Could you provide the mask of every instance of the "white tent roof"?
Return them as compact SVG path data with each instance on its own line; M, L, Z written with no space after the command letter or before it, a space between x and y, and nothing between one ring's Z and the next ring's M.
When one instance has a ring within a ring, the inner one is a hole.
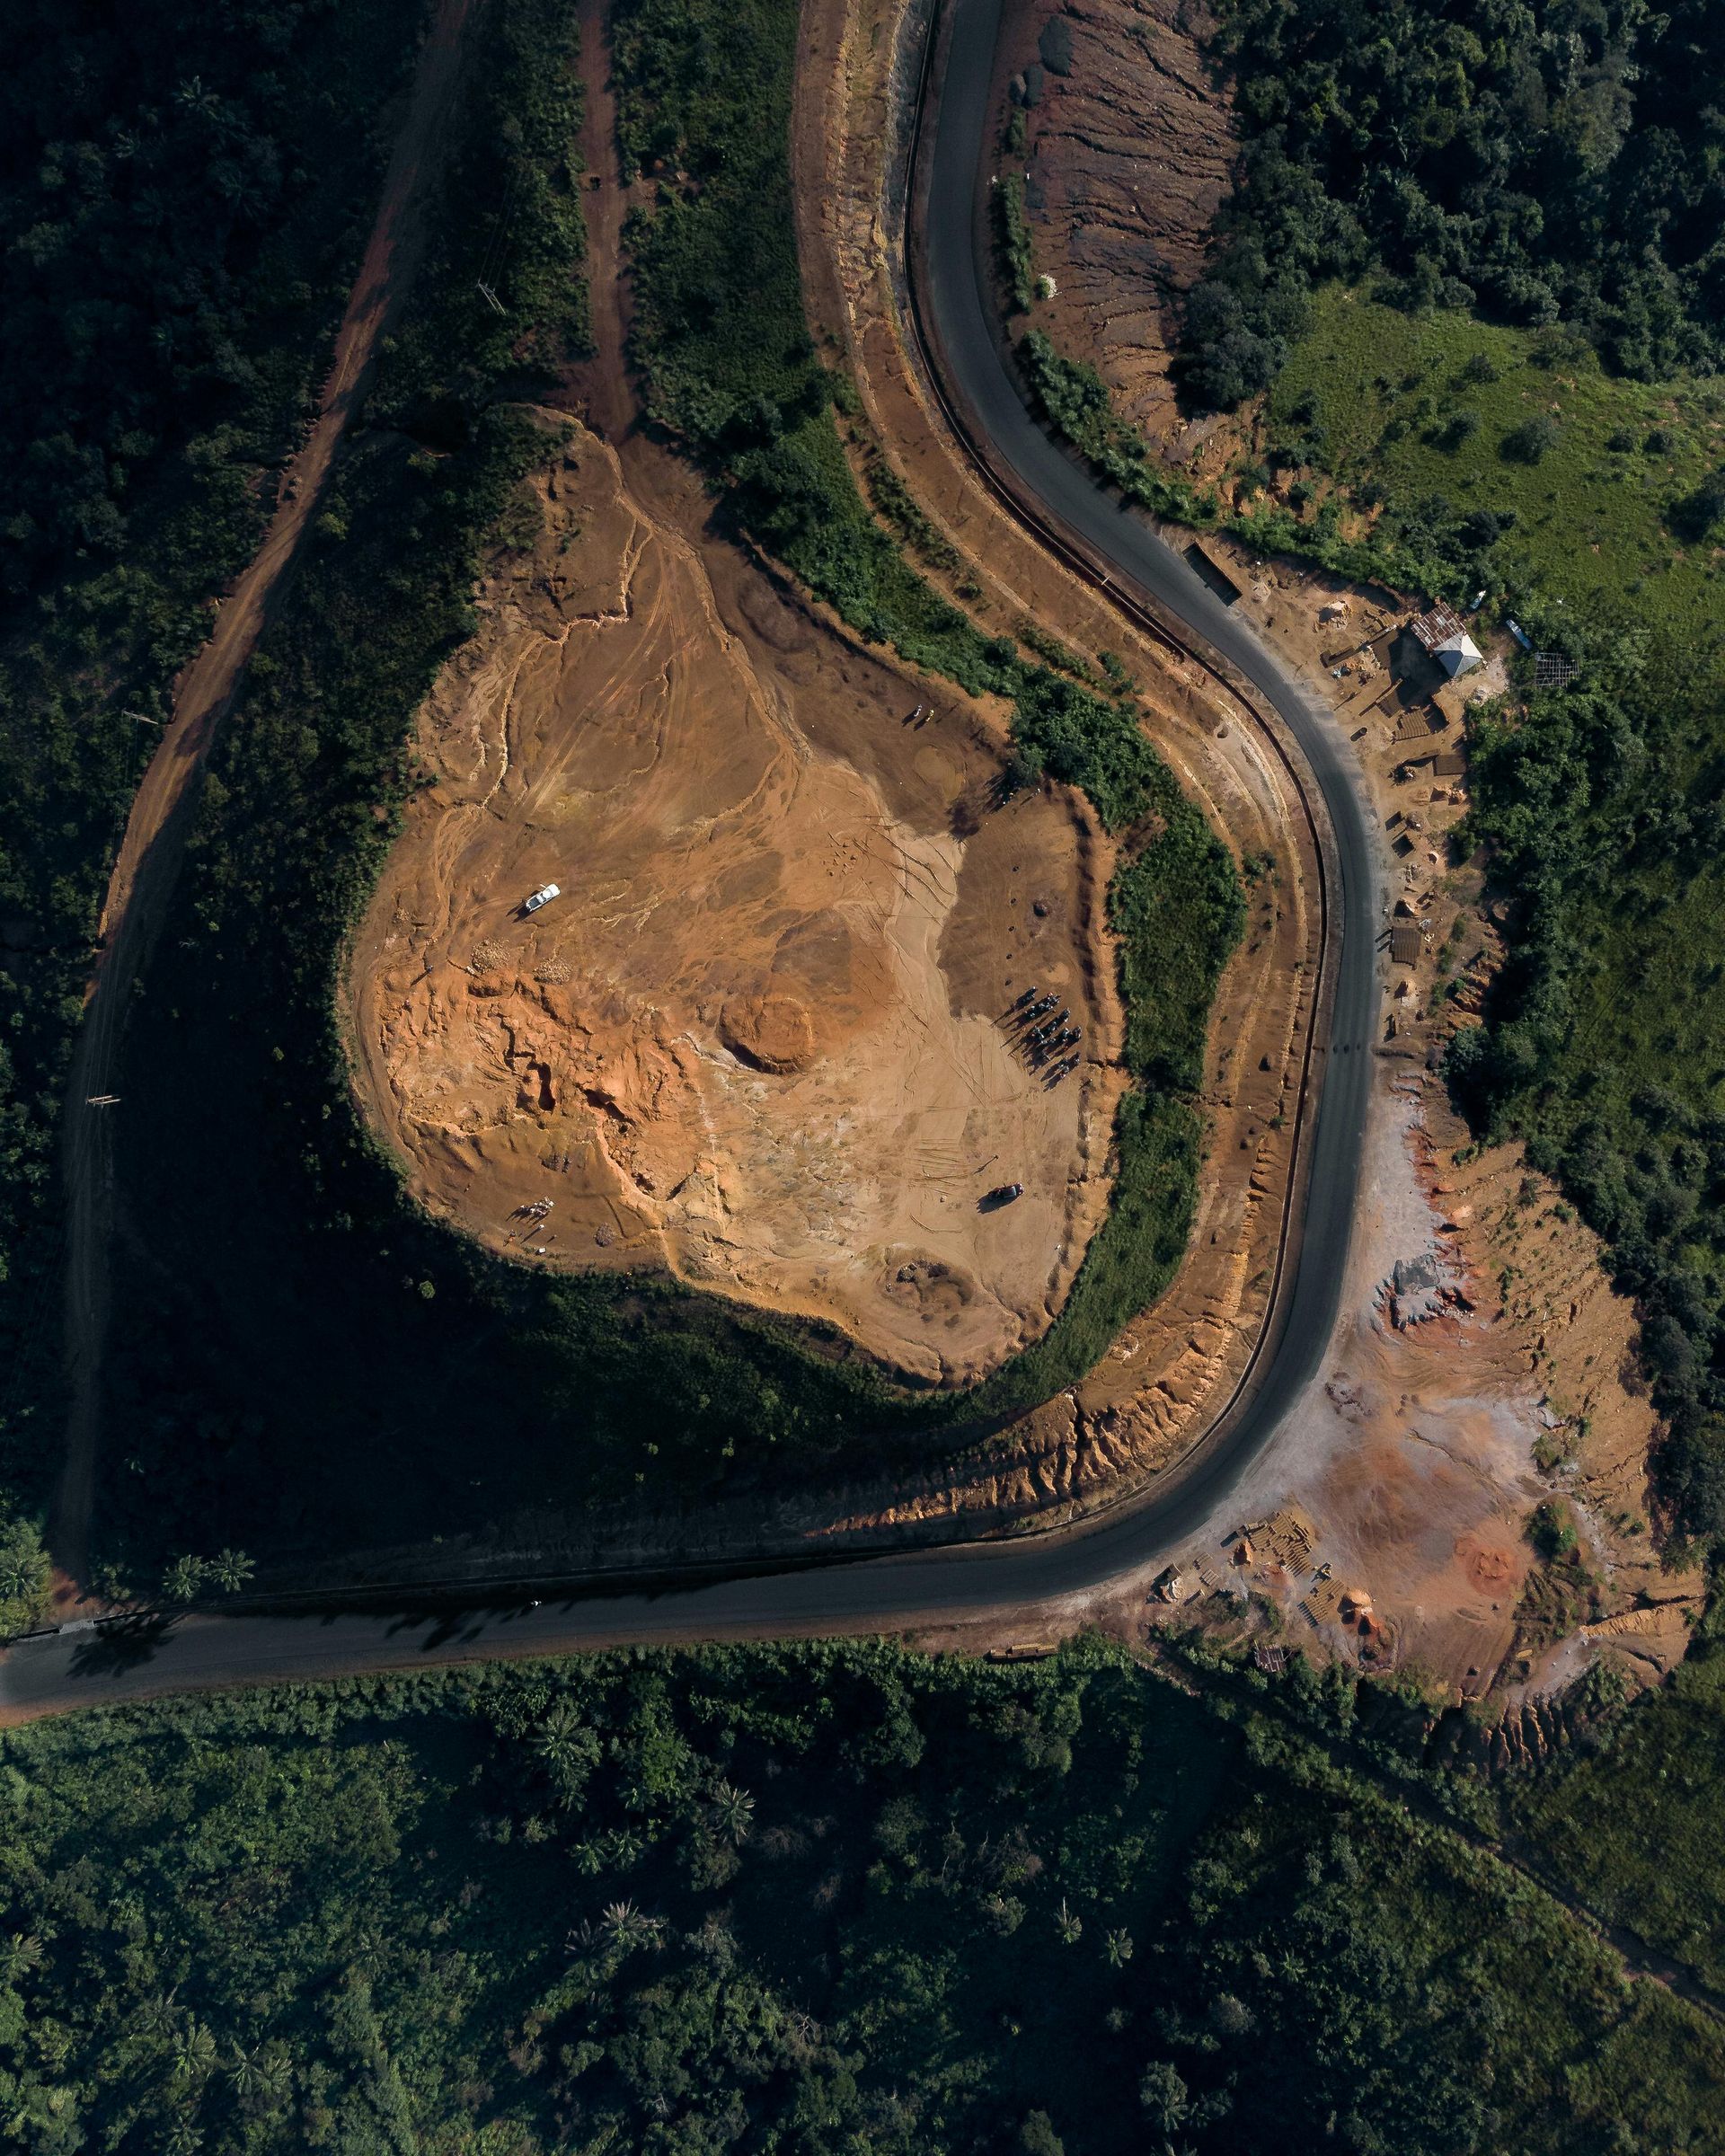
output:
M1464 632L1451 637L1437 646L1433 655L1452 680L1483 663L1483 656L1470 636Z

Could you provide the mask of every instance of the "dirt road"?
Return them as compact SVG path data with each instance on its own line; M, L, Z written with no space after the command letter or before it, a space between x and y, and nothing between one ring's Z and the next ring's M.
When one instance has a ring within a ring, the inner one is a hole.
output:
M286 470L279 504L256 557L222 602L214 632L176 685L172 714L135 799L103 905L97 958L71 1063L64 1135L67 1248L65 1318L71 1401L65 1462L50 1522L50 1544L59 1566L78 1580L85 1575L99 1426L100 1377L108 1316L113 1144L113 1110L87 1105L116 1087L126 1011L165 916L181 862L205 759L323 491L341 436L360 402L378 340L419 257L422 222L418 211L447 147L463 33L475 0L440 0L418 65L371 235L336 339L313 431Z

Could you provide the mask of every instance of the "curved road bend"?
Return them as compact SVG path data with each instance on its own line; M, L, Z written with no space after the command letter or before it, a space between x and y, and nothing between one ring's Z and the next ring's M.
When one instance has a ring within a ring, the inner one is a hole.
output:
M1340 950L1330 1047L1312 1142L1309 1194L1286 1324L1255 1389L1154 1496L1067 1530L1025 1540L818 1566L650 1592L584 1592L533 1607L299 1616L194 1616L131 1637L90 1631L20 1644L0 1666L0 1721L160 1692L620 1645L906 1628L1029 1606L1094 1590L1181 1550L1216 1510L1317 1374L1338 1311L1362 1160L1376 1003L1374 875L1366 821L1334 728L1249 632L1158 538L1092 484L1030 419L1000 358L976 239L990 84L1001 0L958 0L937 125L926 243L934 328L953 382L1021 483L1128 581L1142 588L1240 668L1277 708L1305 750L1333 823L1342 884L1336 910Z

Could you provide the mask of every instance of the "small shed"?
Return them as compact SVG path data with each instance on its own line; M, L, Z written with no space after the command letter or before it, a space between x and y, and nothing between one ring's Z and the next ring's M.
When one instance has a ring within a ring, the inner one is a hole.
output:
M1443 641L1432 649L1432 657L1452 681L1484 664L1483 654L1467 633L1458 630L1457 633Z
M1411 967L1418 964L1423 950L1423 940L1417 924L1411 923L1398 923L1391 929L1390 955L1393 963Z
M1434 774L1438 779L1464 777L1467 767L1465 755L1461 751L1446 751L1438 755L1434 762Z

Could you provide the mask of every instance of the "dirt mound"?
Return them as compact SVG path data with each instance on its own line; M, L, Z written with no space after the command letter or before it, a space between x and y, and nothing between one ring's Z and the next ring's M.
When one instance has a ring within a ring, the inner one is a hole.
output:
M728 999L721 1016L721 1033L727 1046L744 1061L770 1074L787 1074L806 1069L816 1056L815 1024L807 1005L792 994L770 991L763 995Z
M1119 1078L1103 1061L1052 1087L1022 1052L1006 1014L1031 980L1059 990L1093 1055L1112 1018L1094 1003L1112 968L1098 915L1097 835L1075 797L1025 797L957 836L956 805L987 794L1000 753L976 721L950 706L916 726L929 685L841 641L718 541L641 506L611 448L579 432L537 486L541 534L481 592L482 630L439 678L422 716L420 748L437 782L416 798L357 943L351 975L361 1091L429 1206L496 1248L569 1268L656 1266L756 1303L836 1321L871 1351L929 1380L972 1379L1046 1329L1106 1203L1109 1131ZM978 1211L981 1194L1008 1174L1026 1194L1004 1214ZM561 895L529 915L526 896L553 881Z
M918 1256L888 1267L887 1294L915 1311L925 1320L955 1321L975 1298L978 1286L969 1275L936 1259Z

